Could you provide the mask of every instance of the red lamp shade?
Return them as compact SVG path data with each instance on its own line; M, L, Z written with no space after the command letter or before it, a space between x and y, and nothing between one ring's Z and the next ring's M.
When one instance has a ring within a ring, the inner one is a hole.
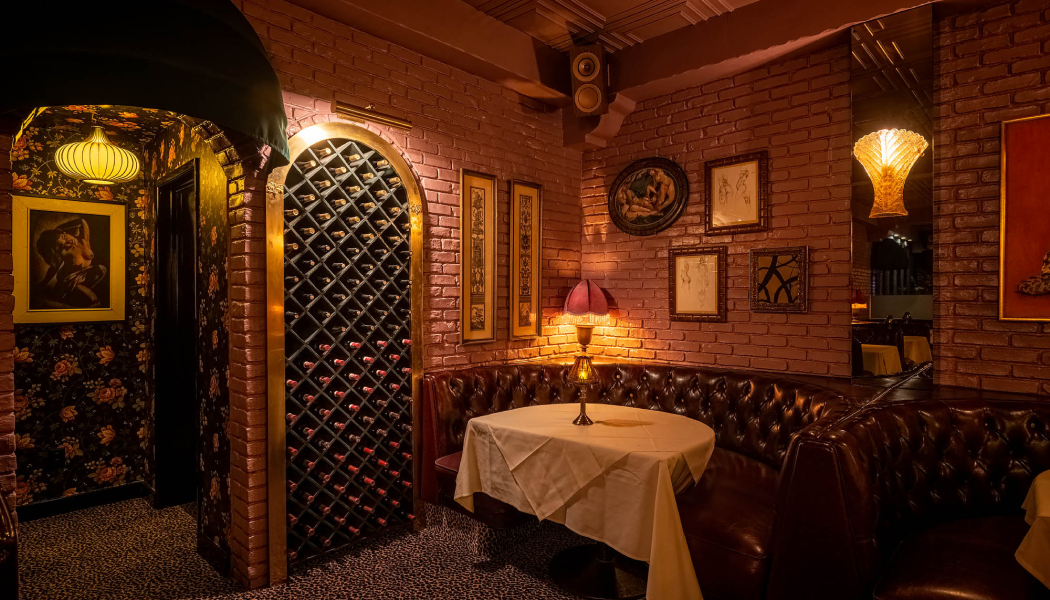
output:
M608 303L604 292L601 287L589 279L585 279L576 284L569 293L565 301L564 312L574 316L605 316L609 314Z

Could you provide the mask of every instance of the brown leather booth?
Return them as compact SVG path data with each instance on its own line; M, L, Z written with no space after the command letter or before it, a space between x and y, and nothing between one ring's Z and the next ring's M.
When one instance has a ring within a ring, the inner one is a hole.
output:
M716 448L700 483L678 496L679 511L701 588L707 600L750 600L764 597L774 546L774 518L784 497L780 485L780 475L793 440L801 431L816 437L850 412L854 405L838 392L776 376L693 367L650 366L635 364L596 365L597 382L585 391L588 402L616 404L675 413L699 420L710 426L716 434ZM424 441L421 460L423 470L422 493L425 500L462 510L452 499L467 422L473 417L530 405L579 401L579 388L565 382L568 366L535 364L474 368L426 375L423 384ZM494 527L508 527L529 518L504 503L477 493L474 517Z
M872 403L821 436L802 435L788 459L799 469L791 478L791 500L784 504L777 523L779 545L770 580L770 600L872 598L879 600L1029 600L1050 598L1050 591L1024 570L1013 557L1028 529L1021 507L1034 477L1050 467L1050 404L1043 400L994 400L970 398L945 401L932 399Z

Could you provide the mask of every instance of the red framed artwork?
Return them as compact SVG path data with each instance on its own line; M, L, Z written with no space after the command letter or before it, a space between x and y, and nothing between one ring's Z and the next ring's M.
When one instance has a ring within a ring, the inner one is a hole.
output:
M1050 158L1046 146L1050 136L1050 114L1003 122L1001 145L1000 257L999 284L999 319L1004 320L1035 321L1050 321L1050 218L1046 218L1047 191L1050 187Z

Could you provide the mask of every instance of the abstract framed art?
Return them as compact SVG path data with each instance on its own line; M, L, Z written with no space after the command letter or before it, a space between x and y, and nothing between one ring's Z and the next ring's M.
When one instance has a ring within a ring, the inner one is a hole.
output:
M768 227L768 159L765 150L748 154L709 161L705 162L705 191L706 235L716 235L765 231Z
M495 339L497 235L496 209L497 203L497 182L494 176L474 171L462 169L460 181L461 198L460 213L461 290L461 343L483 342Z
M803 313L808 311L808 246L750 250L750 307L752 311L759 312L786 313Z
M121 321L125 318L125 286L126 206L121 204L22 196L13 196L12 232L15 291L14 323L55 323Z
M542 237L542 189L540 185L521 181L511 181L510 186L510 305L510 334L512 338L530 338L540 335L542 311L542 264L541 259Z
M1050 139L1050 114L1002 122L1001 137L1001 164L999 303L999 320L1050 321L1050 220L1043 216L1034 219L1032 215L1046 215L1046 190L1050 188L1050 158L1045 151L1046 140Z
M727 275L727 246L673 248L669 250L669 297L670 321L698 321L725 322L727 317L726 297Z

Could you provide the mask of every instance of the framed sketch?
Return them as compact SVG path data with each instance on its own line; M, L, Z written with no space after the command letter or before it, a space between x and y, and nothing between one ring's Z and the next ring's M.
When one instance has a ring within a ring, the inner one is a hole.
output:
M669 262L670 320L675 321L700 321L725 322L727 317L726 298L727 276L727 246L672 248L669 252Z
M621 230L632 235L651 235L670 227L682 214L688 199L688 180L682 168L672 161L664 158L653 157L634 162L618 175L609 191L608 208L612 222Z
M1050 114L1003 122L1001 136L1000 264L999 273L999 319L1004 320L1031 321L1050 321L1050 219L1045 218L1046 204L1046 190L1050 188L1050 157L1046 153L1046 140L1050 139L1050 118Z
M514 338L528 338L540 335L542 312L542 264L541 259L542 237L541 231L542 205L542 190L540 185L521 181L511 181L510 186L510 274L511 321L509 334Z
M15 286L14 323L52 323L120 321L125 318L125 286L126 206L121 204L66 200L40 197L13 196L13 270Z
M496 217L497 195L497 184L495 176L462 169L460 181L461 198L460 213L461 290L461 339L462 343L489 341L495 339L496 269L496 250L497 224Z
M808 246L750 250L750 306L752 311L759 312L790 313L803 313L808 311Z
M706 235L712 235L765 231L768 227L768 189L767 152L762 151L753 153L705 162L705 191Z

